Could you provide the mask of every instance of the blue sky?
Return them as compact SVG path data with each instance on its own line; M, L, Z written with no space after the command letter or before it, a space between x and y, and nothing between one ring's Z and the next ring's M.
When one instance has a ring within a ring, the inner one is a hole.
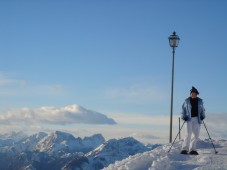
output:
M0 114L5 115L9 110L24 108L36 109L45 106L50 106L58 108L76 104L101 113L115 120L118 124L113 126L109 125L102 127L95 125L74 124L67 126L56 126L56 128L67 129L92 130L97 129L97 132L106 133L102 130L116 129L115 133L121 135L119 131L124 132L122 136L143 132L147 135L157 136L161 128L161 136L168 141L168 119L170 107L170 95L172 51L168 43L168 38L175 30L181 39L176 51L175 60L174 103L174 115L178 118L183 100L188 97L191 86L195 86L204 100L208 115L220 114L225 115L226 111L227 81L226 76L227 68L226 53L227 35L226 11L227 1L182 1L178 0L170 1L145 1L128 0L106 1L102 0L94 1L51 1L34 1L25 0L21 1L0 1L0 102Z

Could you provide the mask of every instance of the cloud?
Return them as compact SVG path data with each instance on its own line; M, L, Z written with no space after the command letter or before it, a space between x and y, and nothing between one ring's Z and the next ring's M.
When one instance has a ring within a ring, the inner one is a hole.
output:
M80 106L73 104L75 105L71 105L64 107L59 108L55 107L43 107L35 109L25 108L18 109L9 111L6 113L2 115L0 115L0 121L1 123L12 124L53 124L58 125L75 124L79 123L90 124L116 124L116 123L113 119L109 118L103 114L90 110L88 110Z
M146 125L159 126L167 126L165 125L169 124L169 115L148 115L136 113L132 114L128 113L119 113L114 115L115 118L119 124L129 125L133 124L138 125L148 126ZM178 115L174 116L173 117L173 121L178 120Z
M161 138L155 135L143 133L133 133L133 136L137 138L138 138L142 139L140 138L150 140L155 139L159 139Z

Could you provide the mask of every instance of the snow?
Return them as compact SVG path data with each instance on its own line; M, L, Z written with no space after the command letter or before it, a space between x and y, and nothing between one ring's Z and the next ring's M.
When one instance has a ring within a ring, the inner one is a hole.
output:
M117 160L121 160L130 156L130 155L134 155L137 153L142 153L149 150L145 145L135 139L131 137L125 137L127 138L115 139L111 139L107 141L92 151L84 155L88 158L89 162L89 163L85 168L84 166L84 170L87 169L85 170L95 169L93 170L101 169L104 167L108 166L109 164L113 163Z
M182 145L182 141L176 142L173 146L171 151L169 153L170 144L163 145L153 150L131 156L121 161L115 162L102 170L176 170L180 169L189 170L227 170L227 141L225 140L214 141L215 147L219 154L215 154L214 148L209 140L200 140L198 143L198 150L199 155L185 155L179 154Z
M18 140L20 138L15 138L14 135L25 136L18 133L12 133L9 135L1 135L2 139L0 141L0 169L7 169L4 167L12 167L17 166L17 169L40 169L40 167L45 167L44 169L54 165L56 169L75 169L80 168L84 170L99 170L105 167L103 170L182 170L227 170L227 140L219 140L213 141L218 154L216 154L212 144L208 139L198 141L197 146L199 155L184 155L180 154L182 141L179 141L174 144L170 152L169 151L171 144L167 144L163 145L159 144L151 144L146 146L140 142L131 137L125 137L127 138L105 140L101 134L96 134L92 136L81 139L80 137L76 138L70 134L60 131L56 131L48 135L42 132L33 135L16 142L12 139ZM5 138L10 136L10 139Z
M72 153L75 152L83 152L90 151L94 149L105 141L104 137L100 134L96 134L90 137L86 137L83 139L79 138L81 137L76 138L72 135L68 133L59 131L56 131L52 133L43 138L39 141L35 147L35 151L36 150L40 152L47 152L50 154L52 154L60 152L64 152L64 151Z

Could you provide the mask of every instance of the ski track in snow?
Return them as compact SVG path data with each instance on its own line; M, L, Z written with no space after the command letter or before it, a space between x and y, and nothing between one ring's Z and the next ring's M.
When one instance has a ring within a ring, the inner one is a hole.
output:
M115 162L102 170L227 170L227 141L223 140L218 141L214 142L215 147L219 154L215 154L215 152L211 142L207 140L203 141L198 141L197 148L199 155L185 155L179 154L181 147L182 141L175 143L172 148L168 154L168 151L171 145L169 144L161 146L151 151L146 152L129 157L121 161Z

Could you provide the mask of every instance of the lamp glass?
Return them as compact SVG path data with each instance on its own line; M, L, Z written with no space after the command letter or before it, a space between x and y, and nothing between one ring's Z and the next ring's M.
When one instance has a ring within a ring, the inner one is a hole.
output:
M175 32L173 32L173 34L169 36L169 43L171 47L177 47L179 43L180 38L179 38L178 34L177 36Z

